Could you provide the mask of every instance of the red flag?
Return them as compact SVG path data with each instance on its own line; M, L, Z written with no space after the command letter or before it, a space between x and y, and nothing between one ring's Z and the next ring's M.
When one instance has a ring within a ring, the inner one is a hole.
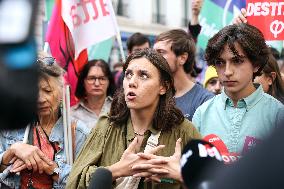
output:
M70 32L68 28L64 22L61 15L61 10L62 4L61 0L56 0L48 28L46 36L46 40L49 44L52 56L56 59L60 66L67 71L65 77L65 83L70 84L71 88L71 106L76 103L76 99L74 95L76 87L78 74L82 67L86 64L88 60L87 49L83 50L75 61L75 50L73 40Z

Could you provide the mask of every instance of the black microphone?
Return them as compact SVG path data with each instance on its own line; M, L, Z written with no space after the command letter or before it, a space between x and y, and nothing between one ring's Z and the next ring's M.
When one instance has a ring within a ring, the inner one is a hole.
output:
M88 189L111 189L112 187L112 173L108 169L99 167L101 168L97 168L97 169L92 175L92 177Z
M214 145L206 141L200 140L191 140L185 147L183 150L181 160L181 171L184 183L188 188L207 188L201 185L205 184L210 184L213 177L213 169L223 167L222 157L220 153Z

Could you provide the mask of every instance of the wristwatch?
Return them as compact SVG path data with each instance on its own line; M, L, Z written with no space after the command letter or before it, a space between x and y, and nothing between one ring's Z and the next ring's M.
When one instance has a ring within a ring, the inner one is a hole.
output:
M49 176L54 176L59 174L60 170L59 166L58 168L57 166L55 169L54 167L53 173Z

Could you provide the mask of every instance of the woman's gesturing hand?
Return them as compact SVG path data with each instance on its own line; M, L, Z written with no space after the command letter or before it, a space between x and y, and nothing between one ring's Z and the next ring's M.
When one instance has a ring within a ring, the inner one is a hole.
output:
M136 154L141 158L145 159L144 163L135 164L132 168L135 172L139 172L133 176L140 177L145 177L155 181L160 182L162 177L163 178L169 178L177 180L181 182L182 182L182 178L180 173L180 169L181 147L181 139L178 139L176 142L175 152L172 156L168 157L153 155L154 154L140 153Z
M137 150L139 146L137 137L136 139L135 137L134 139L130 144L128 147L124 152L119 162L116 163L108 167L108 168L112 173L113 177L113 181L114 180L120 177L124 177L133 175L137 173L133 168L132 170L133 165L142 163L146 163L147 159L141 157L137 155L136 148ZM161 145L153 149L148 152L154 154L155 153L159 150L165 146L163 145Z

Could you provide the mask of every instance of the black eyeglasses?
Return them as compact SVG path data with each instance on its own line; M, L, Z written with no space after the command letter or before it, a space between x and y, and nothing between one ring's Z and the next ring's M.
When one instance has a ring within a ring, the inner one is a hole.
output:
M96 81L97 79L101 85L107 84L106 83L108 79L107 77L103 76L98 77L94 76L88 76L86 79L87 83L90 84L94 84Z

